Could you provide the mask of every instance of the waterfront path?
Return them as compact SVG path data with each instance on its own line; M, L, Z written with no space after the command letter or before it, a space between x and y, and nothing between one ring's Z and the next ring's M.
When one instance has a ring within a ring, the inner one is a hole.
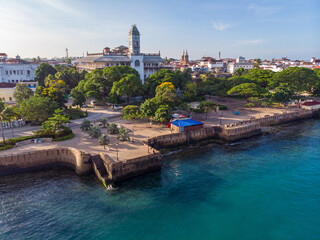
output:
M75 136L73 139L60 142L49 142L36 144L32 143L19 147L3 151L1 151L0 155L13 155L28 152L59 147L72 147L91 154L91 155L98 154L105 152L115 160L123 161L134 158L144 156L150 154L154 154L141 141L148 138L141 135L142 129L139 131L137 126L136 134L130 134L131 140L135 139L135 141L122 142L117 139L117 135L109 135L110 141L109 147L103 148L105 147L99 145L98 139L94 139L90 138L88 132L80 130L80 126L83 119L79 119L71 121L70 126ZM88 110L88 119L97 125L100 118L108 118L109 122L116 122L120 124L124 120L120 120L121 115L121 111L115 111L107 109L99 109L93 110ZM39 127L26 126L19 129L15 128L15 136L19 136L32 135L32 131L39 129ZM102 133L106 133L107 129L101 127ZM10 136L11 130L5 130L6 134ZM163 126L149 126L158 129ZM167 134L168 130L163 133ZM154 134L150 134L151 138Z

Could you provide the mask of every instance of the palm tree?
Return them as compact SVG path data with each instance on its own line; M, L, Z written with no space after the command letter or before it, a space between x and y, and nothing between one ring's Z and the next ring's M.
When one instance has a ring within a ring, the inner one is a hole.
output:
M101 130L100 128L96 126L92 126L91 128L90 126L89 132L89 136L93 138L97 138L101 136Z
M99 125L101 126L102 124L103 128L106 128L108 125L108 120L105 118L103 118L99 120Z
M113 135L114 134L118 134L119 133L119 129L117 124L116 123L112 123L108 125L108 133Z
M130 139L128 130L126 128L122 127L123 128L120 128L118 136L118 140L119 139L122 141L129 141Z
M12 124L12 120L16 119L17 115L17 114L14 109L13 107L7 107L4 111L4 116L5 120L7 120L8 121L10 125L12 130L12 135L14 139L14 132L13 128L14 128Z
M107 134L102 134L99 139L99 142L102 147L103 145L105 150L105 146L109 144L110 142L110 141Z
M90 129L91 125L91 121L87 119L84 119L80 127L80 128L82 131L86 131Z
M6 145L5 139L3 126L3 122L5 119L5 112L7 108L4 104L4 103L0 98L0 121L2 136L4 145L5 143Z

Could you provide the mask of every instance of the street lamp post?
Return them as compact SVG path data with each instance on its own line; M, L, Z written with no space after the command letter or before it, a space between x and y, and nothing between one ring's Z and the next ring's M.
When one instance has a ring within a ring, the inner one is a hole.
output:
M222 112L220 115L220 121L219 125L221 126L222 122L222 118L223 114Z
M134 144L134 127L132 130L132 141Z
M148 151L149 154L149 135L147 138Z
M117 162L118 160L118 148L119 144L117 143L116 142L117 152Z

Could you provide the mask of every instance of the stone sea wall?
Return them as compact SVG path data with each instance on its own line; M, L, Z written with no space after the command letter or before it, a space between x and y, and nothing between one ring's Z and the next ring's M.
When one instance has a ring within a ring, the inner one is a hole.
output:
M115 161L108 155L104 153L101 153L100 156L104 163L106 169L108 173L108 178L103 180L107 183L114 182L123 180L150 172L161 169L161 155L158 151L154 150L154 153L124 161ZM149 152L153 152L152 148Z
M224 141L231 142L250 137L262 134L261 126L271 126L278 125L308 118L310 118L313 116L313 112L309 110L300 110L300 111L288 113L269 115L259 118L253 118L249 120L234 123L222 126L205 127L205 128L184 133L174 133L160 136L149 139L148 142L149 145L158 149L169 148L201 141L209 139L219 139Z
M85 153L73 148L52 148L52 149L33 151L14 155L6 156L4 155L0 156L0 176L40 169L47 168L60 165L67 166L72 168L79 174L84 174L90 172L92 168L92 166L90 158L90 154Z
M174 133L155 137L148 140L148 145L157 149L165 148L182 145L213 138L217 137L216 136L216 127L206 127L208 128L203 128L191 131L184 133Z

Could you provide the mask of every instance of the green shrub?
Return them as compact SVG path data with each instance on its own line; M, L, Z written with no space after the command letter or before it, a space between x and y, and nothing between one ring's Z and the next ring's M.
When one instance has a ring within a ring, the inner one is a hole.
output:
M90 127L89 132L89 136L93 138L97 138L100 137L101 133L101 129L98 127L94 125L95 126Z
M67 113L70 117L71 120L74 120L87 117L88 115L87 111L83 111L79 108L69 108L67 111Z
M227 106L223 105L218 104L220 105L218 105L218 110L227 110Z
M4 145L3 141L0 142L0 146L15 145L15 143L20 142L26 140L32 139L35 137L33 136L25 136L21 137L13 138L9 139L6 139L6 145Z
M1 151L13 148L13 145L3 145L5 146L0 146L0 151Z
M123 114L125 119L136 119L140 118L141 113L140 112L139 107L134 105L129 105L123 108Z
M68 140L74 138L75 135L72 133L71 134L61 137L57 137L52 140L54 141L63 141Z
M108 125L108 133L112 135L120 133L119 132L119 128L117 124L116 123L112 123Z

